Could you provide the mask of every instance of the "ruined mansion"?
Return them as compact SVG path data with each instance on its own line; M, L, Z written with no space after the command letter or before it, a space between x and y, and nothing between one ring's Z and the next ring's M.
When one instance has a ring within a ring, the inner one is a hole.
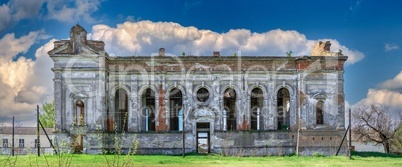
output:
M289 154L310 155L316 153L334 155L340 144L345 130L344 79L344 64L348 57L338 53L330 52L330 42L319 42L309 56L221 56L219 52L215 52L210 56L166 56L164 48L160 48L157 56L109 56L104 49L105 45L102 41L88 40L86 30L77 24L70 30L70 40L54 41L54 48L48 52L54 63L54 90L55 112L55 143L61 148L63 142L73 143L73 151L94 154L115 149L116 139L123 144L122 150L127 151L132 145L132 141L138 141L137 154L181 154L184 146L185 152L218 153L230 155L276 155ZM341 153L346 153L346 146L342 146Z

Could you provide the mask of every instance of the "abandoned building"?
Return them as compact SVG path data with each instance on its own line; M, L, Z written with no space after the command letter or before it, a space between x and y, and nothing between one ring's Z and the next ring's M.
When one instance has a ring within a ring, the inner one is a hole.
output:
M105 44L101 41L87 40L87 31L78 24L70 30L70 40L54 41L54 48L48 52L54 63L54 87L55 113L55 139L58 145L64 141L74 143L74 151L93 154L114 148L115 138L123 144L123 150L128 150L132 145L132 141L138 140L137 154L181 154L183 146L186 152L217 153L232 155L274 155L289 154L310 155L314 153L334 155L340 145L345 131L344 123L345 119L344 90L344 64L348 57L341 54L329 54L330 43L320 43L321 48L309 56L221 56L219 52L215 52L210 56L165 56L165 48L160 48L157 56L131 56L127 57L109 56L104 48ZM346 145L341 148L341 154L346 154ZM318 55L323 51L327 55Z

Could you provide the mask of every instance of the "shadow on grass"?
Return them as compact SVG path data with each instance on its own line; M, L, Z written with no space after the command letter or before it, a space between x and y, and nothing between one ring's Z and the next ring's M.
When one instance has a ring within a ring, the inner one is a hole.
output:
M352 154L353 156L368 157L383 157L398 158L402 158L402 156L401 155L397 155L388 153L372 152L359 152L353 151Z

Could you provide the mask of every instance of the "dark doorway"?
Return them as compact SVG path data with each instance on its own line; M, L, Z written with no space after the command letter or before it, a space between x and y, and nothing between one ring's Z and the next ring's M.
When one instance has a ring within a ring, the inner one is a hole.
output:
M73 142L74 146L73 144L74 149L74 153L82 153L83 151L83 135L79 134L80 135L75 135L74 138L74 144Z
M170 131L181 131L182 129L182 117L183 113L182 106L182 102L183 98L182 93L179 89L175 88L170 91L169 101L170 105Z
M323 113L325 112L323 112L324 106L324 102L320 100L320 101L317 102L316 107L316 123L317 125L321 125L324 124L324 117Z
M290 116L290 96L289 92L286 88L282 88L278 91L277 98L277 130L285 130L289 129L290 121L289 122Z
M127 92L123 89L119 89L116 91L115 98L115 122L116 126L115 127L117 132L121 132L129 130L128 129L128 97Z
M263 129L261 128L263 124L262 121L264 120L261 115L262 115L261 113L263 106L263 93L261 89L259 88L254 88L251 92L250 101L250 105L251 113L250 111L251 125L251 130L259 130Z
M151 131L155 131L155 94L153 90L149 88L148 87L142 95L142 104L143 108L142 119L142 131L147 131L145 132Z
M196 135L197 141L197 147L196 149L197 153L203 154L207 154L210 153L210 123L197 123L197 131Z
M236 122L237 116L236 107L237 109L236 102L237 98L236 97L236 92L234 89L230 88L229 88L225 90L224 95L224 109L226 113L226 128L224 128L224 130L233 131L237 129L237 124Z

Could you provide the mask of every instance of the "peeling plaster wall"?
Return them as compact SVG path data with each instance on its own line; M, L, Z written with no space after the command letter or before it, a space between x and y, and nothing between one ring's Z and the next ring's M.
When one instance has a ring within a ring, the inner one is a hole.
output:
M106 149L114 149L115 138L124 143L124 151L129 149L134 139L139 141L138 152L142 154L177 154L182 151L181 132L170 132L169 91L173 88L181 89L183 96L183 108L185 120L186 141L186 152L196 152L196 124L202 122L210 123L210 148L212 152L233 155L241 153L245 155L276 155L297 153L301 155L310 155L317 152L327 155L334 155L333 148L340 145L340 139L345 131L344 122L343 63L347 60L346 56L332 57L309 56L299 57L226 57L222 56L204 57L190 56L180 57L180 63L175 58L162 56L110 57L105 53L102 41L87 41L80 36L81 43L75 43L74 39L55 42L55 48L48 52L54 62L55 105L56 139L59 144L65 141L73 143L76 136L83 135L83 152L93 154L102 152ZM107 127L107 118L105 114L109 113L109 121L114 120L115 104L115 94L118 89L124 89L128 96L128 131L124 133L113 133ZM142 115L142 94L149 87L155 92L156 132L145 132L142 126L144 122ZM236 92L236 114L237 132L224 132L223 106L224 92L228 88L233 88ZM257 86L263 91L262 125L260 131L250 131L250 91ZM277 101L278 91L282 88L286 88L290 94L289 123L289 130L277 131ZM75 104L76 100L82 100L85 105L84 126L74 126L75 110ZM324 124L316 125L316 105L319 100L324 101ZM210 94L207 102L199 102L195 96L198 88L206 88ZM73 28L72 35L82 32Z

